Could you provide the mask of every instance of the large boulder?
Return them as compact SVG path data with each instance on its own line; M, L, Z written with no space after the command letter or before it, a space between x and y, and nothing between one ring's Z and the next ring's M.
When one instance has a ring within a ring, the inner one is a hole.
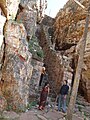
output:
M26 31L23 25L24 24L21 24L10 20L6 23L4 32L5 36L5 42L6 44L5 48L5 52L4 63L2 69L2 79L4 82L2 92L3 96L5 97L7 101L8 107L14 110L24 110L25 106L27 106L28 102L29 94L29 83L31 78L33 67L31 65L31 59L32 55L31 54L28 50L28 45L26 39L27 36Z

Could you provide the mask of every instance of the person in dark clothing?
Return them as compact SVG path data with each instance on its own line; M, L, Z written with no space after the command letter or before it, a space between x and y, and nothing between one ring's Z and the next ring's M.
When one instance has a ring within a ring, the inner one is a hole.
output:
M69 86L66 84L68 83L67 80L64 80L64 82L60 90L58 102L58 111L61 111L61 109L63 113L64 112L65 114L66 110L66 100L69 89Z
M39 88L41 86L43 78L46 72L46 70L45 65L46 67L45 63L42 68L40 79L39 84Z

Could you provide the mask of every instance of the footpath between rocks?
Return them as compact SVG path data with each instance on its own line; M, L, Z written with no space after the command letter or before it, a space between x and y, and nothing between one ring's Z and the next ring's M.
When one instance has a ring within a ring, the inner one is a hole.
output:
M0 120L65 120L65 118L66 114L61 112L56 111L58 110L53 109L49 109L48 111L47 107L45 110L41 111L36 108L38 107L34 108L36 107L32 108L32 109L28 111L28 110L24 113L22 113L18 114L12 111L8 112L4 111L3 116L5 117L0 118ZM78 115L73 115L73 120L88 120L90 119L85 119L83 116L83 118L76 116Z

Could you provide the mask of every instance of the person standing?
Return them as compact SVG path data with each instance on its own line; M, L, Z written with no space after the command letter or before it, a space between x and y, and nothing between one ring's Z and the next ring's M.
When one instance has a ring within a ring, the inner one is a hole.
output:
M50 83L46 82L41 92L40 97L39 110L43 110L45 107L47 99L47 97L49 93L50 87L49 89L49 84Z
M62 112L66 113L66 100L69 89L69 85L68 87L67 82L68 84L67 80L64 80L64 81L59 93L58 106L58 111L61 111L62 109Z

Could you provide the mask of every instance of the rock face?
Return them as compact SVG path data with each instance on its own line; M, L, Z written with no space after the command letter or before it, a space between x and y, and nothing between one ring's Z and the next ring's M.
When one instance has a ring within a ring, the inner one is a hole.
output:
M2 78L2 67L3 63L4 51L4 46L5 48L4 43L3 37L4 39L3 33L3 29L6 19L2 14L1 16L1 8L0 10L0 112L2 112L6 107L7 103L5 99L2 94L2 86L3 82L1 78Z
M39 95L38 91L40 78L42 68L43 64L43 63L34 59L32 59L31 64L32 62L33 69L32 76L30 82L29 96L29 100L30 102L35 101L36 97L39 98L39 97L38 93Z
M60 51L64 51L64 55L66 55L71 61L70 65L73 69L73 78L74 76L77 63L78 55L80 46L79 45L81 40L83 36L84 27L85 27L86 12L82 10L83 9L79 6L73 1L68 1L64 8L60 10L56 17L56 20L54 25L55 29L54 36L55 42L56 44L55 49ZM87 44L84 57L84 61L81 80L80 87L80 91L83 91L83 93L88 102L90 102L90 71L89 59L90 57L90 41L89 37L90 33L90 26L89 24L89 28L87 40ZM89 0L80 0L80 1L87 9L89 1ZM73 48L73 52L72 50Z
M3 29L6 19L5 17L1 15L1 10L0 13L0 81L1 79L1 70L3 58L4 50L4 43L3 36L4 38L3 33Z
M2 92L4 96L7 100L8 106L15 110L16 109L21 110L22 108L22 111L24 107L27 106L28 102L29 92L29 84L32 73L33 68L30 63L31 61L31 55L28 51L28 45L26 41L26 35L27 35L24 27L23 24L20 24L13 21L9 21L6 23L5 30L5 40L6 44L5 51L5 55L4 64L2 70L2 79L4 82Z
M7 106L8 109L18 110L19 111L24 110L27 105L29 101L29 88L30 80L32 75L33 67L31 64L32 54L28 51L28 47L27 36L32 36L33 32L31 32L30 30L34 31L33 29L35 29L35 20L32 19L34 14L33 10L34 9L30 7L35 3L35 1L29 0L30 1L26 0L25 1L21 0L21 5L25 7L26 7L24 12L23 10L24 17L23 21L22 18L22 13L20 13L20 18L22 22L18 21L18 19L15 21L17 17L18 6L20 2L19 0L14 1L10 0L5 1L3 0L0 1L0 6L2 14L6 17L7 20L5 26L4 31L4 35L5 39L2 43L4 44L0 46L0 96L2 96L2 99L0 97L0 104L3 99L2 105L0 108L2 107L2 110ZM5 20L3 20L3 24L1 27L1 21L0 24L0 34L2 33L3 36L3 28ZM30 23L32 24L29 25L29 22ZM1 38L0 36L0 40L1 42ZM28 7L25 6L27 5ZM32 22L30 21L33 20ZM21 10L20 12L22 12ZM28 16L29 14L29 18ZM24 26L25 24L25 28ZM2 28L2 32L1 30ZM27 32L28 30L28 34ZM28 20L28 23L27 22ZM30 26L30 29L29 28Z

